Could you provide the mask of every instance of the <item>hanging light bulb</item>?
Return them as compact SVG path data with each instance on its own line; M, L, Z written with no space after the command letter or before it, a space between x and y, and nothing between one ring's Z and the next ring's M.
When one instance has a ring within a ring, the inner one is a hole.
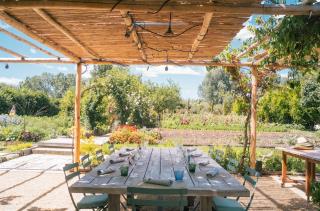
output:
M168 71L168 66L166 66L165 69L165 71Z
M148 66L147 68L147 72L149 70L150 66Z
M166 36L170 36L174 35L174 34L171 27L172 19L172 15L170 11L169 21L169 25L167 30L164 35Z
M5 66L5 69L9 69L9 65L7 63Z

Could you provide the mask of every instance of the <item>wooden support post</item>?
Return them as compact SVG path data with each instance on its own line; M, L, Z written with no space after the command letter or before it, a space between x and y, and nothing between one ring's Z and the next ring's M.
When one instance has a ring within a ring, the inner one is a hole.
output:
M257 87L258 81L257 70L254 66L252 69L251 77L252 79L251 84L252 82L251 99L251 111L250 130L250 166L251 168L255 168L256 162L256 137L257 133L256 132L257 112Z
M312 166L311 161L310 163L307 159L305 162L306 168L305 179L306 177L305 186L305 190L307 198L307 201L311 200L310 199L311 184L312 176Z
M81 134L80 133L80 110L81 90L81 84L82 68L82 64L80 63L77 64L76 81L75 100L75 106L74 110L75 116L74 122L75 120L74 129L74 162L79 162L80 160L80 138Z
M285 184L287 177L287 154L284 152L282 152L282 170L281 183L282 188Z

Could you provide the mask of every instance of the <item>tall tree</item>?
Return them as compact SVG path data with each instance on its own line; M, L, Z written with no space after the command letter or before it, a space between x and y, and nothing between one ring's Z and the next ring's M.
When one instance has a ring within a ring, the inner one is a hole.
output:
M38 76L28 77L27 77L25 81L21 82L20 87L30 89L36 91L40 91L46 94L51 97L56 98L62 98L66 91L71 87L75 85L75 75L73 74L67 74L59 73L55 75L50 73L44 73Z
M211 109L212 111L215 104L222 104L224 99L225 95L232 90L232 81L229 74L225 72L222 68L212 67L207 67L207 71L208 71L201 85L199 86L198 91L200 96L208 102L210 103Z

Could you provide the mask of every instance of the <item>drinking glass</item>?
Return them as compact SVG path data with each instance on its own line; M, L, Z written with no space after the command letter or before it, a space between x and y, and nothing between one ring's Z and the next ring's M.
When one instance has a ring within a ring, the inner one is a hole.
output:
M177 181L182 181L184 176L184 169L177 168L179 169L174 169L174 174L176 182Z
M128 174L129 166L125 165L123 166L121 166L120 169L121 176L128 176Z
M190 163L188 164L189 172L194 173L196 169L196 163Z

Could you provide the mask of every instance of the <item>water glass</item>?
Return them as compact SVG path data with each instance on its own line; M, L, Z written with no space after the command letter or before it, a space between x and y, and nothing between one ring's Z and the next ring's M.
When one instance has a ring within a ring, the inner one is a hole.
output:
M194 173L196 169L196 163L190 163L188 164L189 172Z
M120 169L121 176L128 176L129 166L125 165L123 166L121 166Z
M182 169L175 169L174 172L175 180L178 181L182 181L184 176L184 170Z

